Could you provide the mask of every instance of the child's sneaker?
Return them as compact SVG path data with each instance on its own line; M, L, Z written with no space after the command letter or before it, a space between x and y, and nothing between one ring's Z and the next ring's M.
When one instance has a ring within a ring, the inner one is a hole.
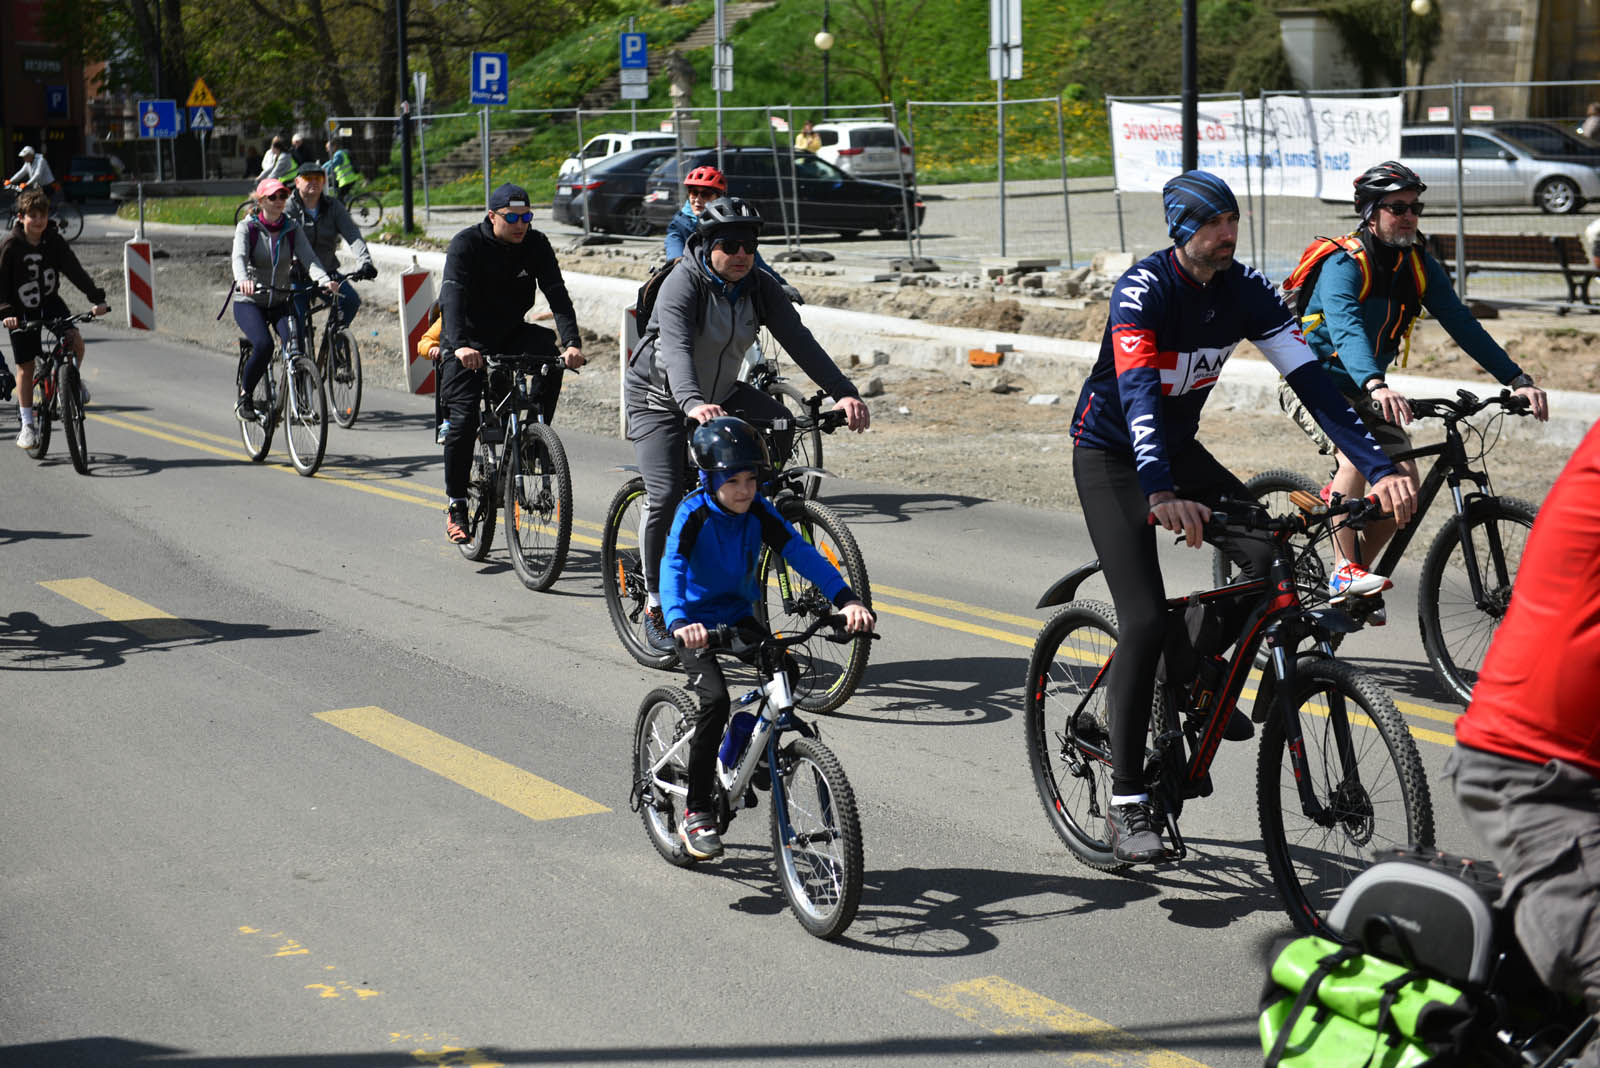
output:
M711 859L723 854L723 846L717 831L717 822L714 814L695 812L686 814L680 829L680 836L689 854L699 859Z
M1370 573L1359 565L1352 562L1346 562L1331 575L1328 581L1329 603L1339 603L1351 596L1366 596L1379 593L1392 587L1392 582L1383 576Z
M662 609L657 606L647 607L643 623L643 629L648 647L657 653L674 653L677 648L673 638L666 630Z

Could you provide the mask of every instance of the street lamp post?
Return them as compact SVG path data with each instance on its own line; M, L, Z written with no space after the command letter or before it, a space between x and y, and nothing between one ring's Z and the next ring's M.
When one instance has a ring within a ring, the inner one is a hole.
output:
M822 101L824 118L826 117L829 105L829 61L830 51L834 44L834 37L829 30L829 0L824 0L822 28L814 37L814 44L822 53L823 58Z
M1419 17L1425 17L1431 10L1431 0L1401 0L1402 8L1401 33L1401 58L1400 87L1402 91L1402 105L1403 115L1415 114L1415 110L1405 98L1404 92L1408 84L1409 38L1409 17L1413 12Z

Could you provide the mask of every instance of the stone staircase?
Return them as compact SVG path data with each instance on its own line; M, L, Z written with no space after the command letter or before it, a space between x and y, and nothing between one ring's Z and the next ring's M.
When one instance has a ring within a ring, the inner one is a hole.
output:
M430 156L427 167L430 184L448 183L482 168L482 139L476 135L436 160ZM680 40L665 46L651 46L648 67L648 77L652 80L659 75L670 53L685 53L712 46L715 42L715 19L711 17ZM620 103L620 71L611 75L582 98L578 106L584 113L608 111ZM537 131L532 128L491 129L490 138L491 159L497 158L519 146ZM740 21L775 5L776 0L754 0L750 2L730 3L724 10L728 30ZM571 116L564 114L550 117L561 125L571 123ZM598 133L605 128L596 114L592 133ZM590 135L587 117L585 136Z

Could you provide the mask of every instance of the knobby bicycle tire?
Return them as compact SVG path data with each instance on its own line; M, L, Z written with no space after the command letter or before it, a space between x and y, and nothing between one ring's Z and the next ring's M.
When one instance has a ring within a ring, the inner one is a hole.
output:
M849 926L857 911L862 890L864 862L860 821L853 790L835 754L818 739L799 737L779 749L770 816L771 838L777 877L793 915L807 932L819 938L835 938ZM791 836L786 839L783 824L786 819ZM782 795L781 817L777 796Z
M285 428L286 442L294 469L304 477L314 476L324 459L327 435L327 405L320 376L313 361L308 357L301 355L291 359L285 378Z
M506 542L515 571L525 587L538 591L547 590L562 573L570 545L572 514L572 485L569 465L560 440L551 426L530 422L519 425L519 441L505 452L506 469L504 503Z
M659 652L649 646L644 635L644 618L647 601L646 581L642 563L642 528L647 512L644 483L642 477L635 477L619 488L608 505L602 539L602 582L609 618L625 650L642 666L668 670L678 662L674 652Z
M343 429L352 427L359 413L362 396L362 380L359 347L355 339L346 328L325 335L325 346L329 349L325 367L325 385L333 418Z
M822 631L803 644L789 649L801 672L795 691L795 707L817 714L835 711L849 699L861 680L869 658L871 639L863 634L844 644L830 642ZM803 630L819 615L836 611L830 599L773 551L763 547L756 576L761 597L756 606L756 616L776 635ZM833 565L868 609L872 604L869 578L858 546L842 519L820 502L785 496L774 502L781 516L796 528L800 535Z
M1468 531L1483 589L1484 601L1481 605L1474 600L1459 528L1454 517L1441 528L1425 557L1418 602L1419 623L1426 655L1439 682L1463 707L1469 702L1484 655L1509 605L1523 550L1537 514L1537 506L1514 496L1476 499L1468 505Z
M654 774L650 771L676 743L690 732L698 707L697 700L680 687L662 687L651 691L644 699L637 713L631 764L634 797L646 832L654 848L668 863L681 867L692 865L697 860L682 843L679 830L684 815L685 795L663 788L661 782L685 791L687 787L687 747L681 748L671 761Z
M85 426L85 416L79 392L80 383L78 370L69 358L58 364L56 393L60 407L60 418L72 465L78 474L85 475L89 473Z
M1283 720L1274 708L1262 729L1257 770L1257 800L1263 844L1276 888L1294 925L1305 934L1324 934L1324 916L1348 884L1371 864L1375 851L1409 845L1432 846L1435 826L1425 771L1406 723L1381 685L1349 663L1318 656L1303 656L1298 661L1291 705L1300 723L1312 789L1328 816L1320 823L1305 815L1289 757ZM1271 700L1274 687L1263 684L1258 700ZM1345 768L1339 753L1350 751L1356 766Z
M48 453L52 431L52 427L55 398L55 384L49 377L36 375L33 390L33 408L35 415L35 424L38 437L35 445L24 450L33 460L42 461Z
M491 447L479 438L473 461L468 487L468 541L457 546L463 557L474 562L480 562L486 558L492 545L495 528L498 493L498 469L499 459Z

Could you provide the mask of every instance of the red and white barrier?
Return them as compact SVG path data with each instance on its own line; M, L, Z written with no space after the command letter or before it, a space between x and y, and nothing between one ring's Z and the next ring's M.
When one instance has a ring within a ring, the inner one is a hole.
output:
M149 330L155 330L153 267L150 242L131 238L125 244L124 260L125 266L125 306L127 310L127 325L131 328Z
M412 267L401 274L399 303L401 319L402 335L405 339L409 388L415 394L428 394L436 391L435 363L417 354L417 345L430 326L429 311L436 300L432 272L419 266L414 259Z

